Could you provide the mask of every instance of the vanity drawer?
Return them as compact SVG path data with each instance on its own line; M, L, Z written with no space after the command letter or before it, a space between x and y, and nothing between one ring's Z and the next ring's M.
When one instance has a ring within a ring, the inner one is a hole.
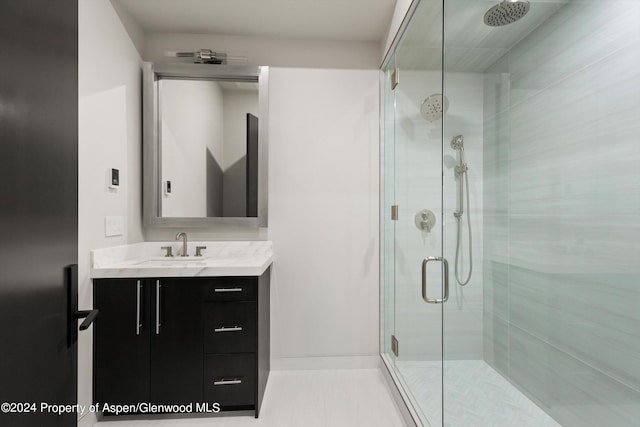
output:
M249 301L245 302L211 303L205 303L204 353L231 353L256 352L256 345L257 307L256 302Z
M223 278L215 278L208 280L203 287L204 297L205 301L256 301L256 293L257 279L250 277L225 277Z
M205 402L219 403L221 407L238 406L249 406L255 404L256 382L256 365L255 354L249 353L237 354L206 355L204 365L204 383L203 396Z

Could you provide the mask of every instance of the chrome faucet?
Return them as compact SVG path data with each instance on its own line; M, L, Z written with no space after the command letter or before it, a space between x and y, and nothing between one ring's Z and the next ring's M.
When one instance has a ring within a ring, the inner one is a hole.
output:
M183 246L182 253L180 256L184 257L189 256L187 252L187 234L183 232L181 232L176 235L176 240L182 240Z

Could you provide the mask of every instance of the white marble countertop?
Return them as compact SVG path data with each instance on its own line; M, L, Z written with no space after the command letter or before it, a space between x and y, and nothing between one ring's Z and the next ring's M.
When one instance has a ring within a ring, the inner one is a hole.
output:
M268 241L199 241L188 243L188 249L189 257L181 257L182 242L173 241L171 242L147 242L101 249L91 250L91 278L125 278L144 277L148 278L167 277L208 277L231 276L260 276L271 264L273 259L272 242ZM171 245L174 257L168 258L164 256L165 251L160 248ZM207 246L200 258L193 255L196 246Z

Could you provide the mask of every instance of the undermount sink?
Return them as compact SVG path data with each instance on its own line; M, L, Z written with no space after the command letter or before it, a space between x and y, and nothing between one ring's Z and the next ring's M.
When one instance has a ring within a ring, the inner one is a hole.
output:
M199 257L200 258L190 257L163 257L161 258L154 258L145 260L136 264L139 265L153 265L166 266L178 264L184 264L203 265L207 264L205 258Z

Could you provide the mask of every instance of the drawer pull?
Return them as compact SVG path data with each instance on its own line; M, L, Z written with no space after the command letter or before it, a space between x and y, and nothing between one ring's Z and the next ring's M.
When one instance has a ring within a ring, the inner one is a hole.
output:
M244 290L241 288L237 287L235 288L216 288L215 287L214 292L218 293L221 292L241 292Z
M218 328L214 329L214 332L218 333L219 332L231 332L242 331L243 329L243 328L238 326L230 327L223 327L225 326Z
M223 379L218 381L214 381L214 383L212 383L216 386L221 385L235 385L243 383L241 382L243 381L239 378L235 378L233 379Z

